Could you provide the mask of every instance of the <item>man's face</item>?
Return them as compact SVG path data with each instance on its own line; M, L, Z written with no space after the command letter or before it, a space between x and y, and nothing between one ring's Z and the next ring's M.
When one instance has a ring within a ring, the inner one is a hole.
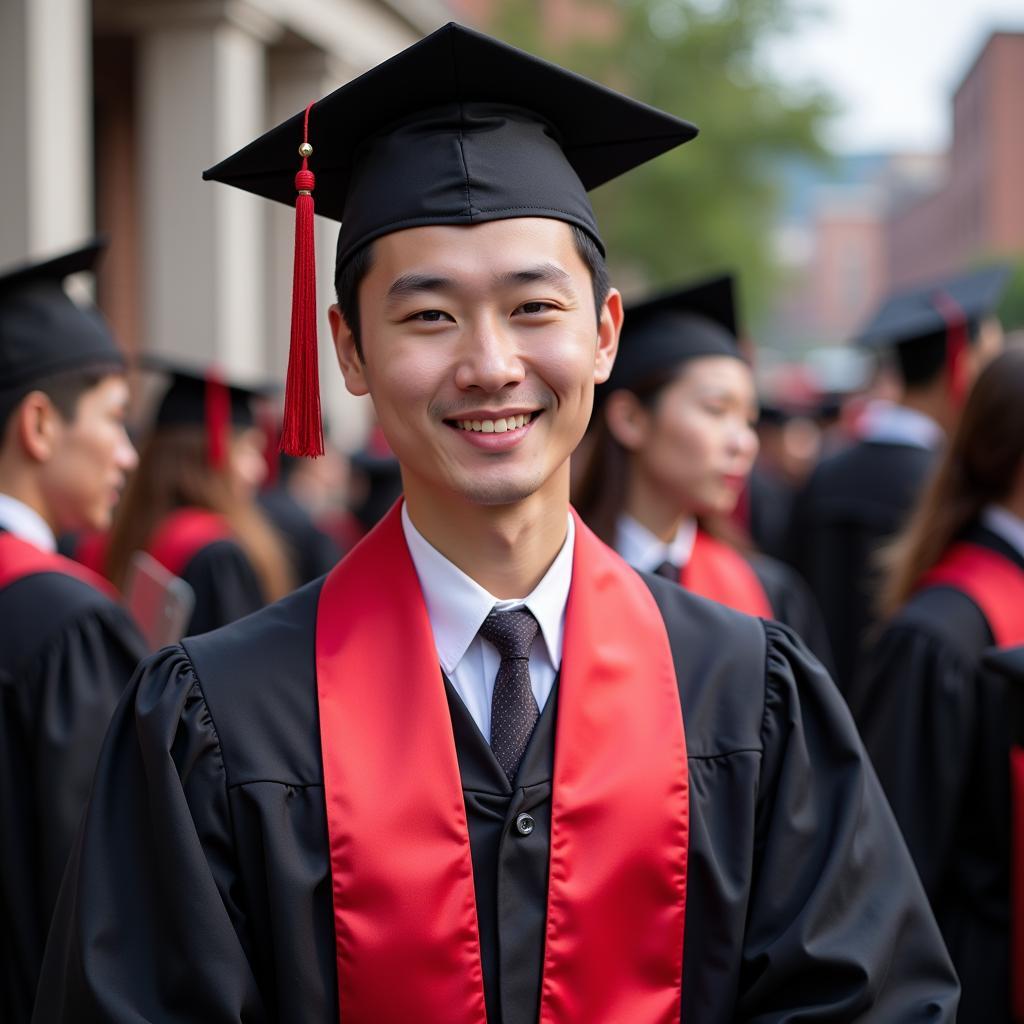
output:
M354 394L370 393L383 431L401 463L407 493L418 487L489 506L521 501L550 483L568 485L568 457L581 439L591 413L594 384L607 378L616 350L622 303L613 291L597 323L590 274L576 250L570 228L560 221L525 217L467 226L431 226L395 232L375 241L372 265L360 288L363 362L355 356L353 340L335 308L331 320L347 386Z
M80 395L73 419L59 422L50 458L43 464L41 480L48 506L52 511L60 531L108 528L128 474L137 464L137 456L124 428L129 396L128 385L122 376L111 375Z

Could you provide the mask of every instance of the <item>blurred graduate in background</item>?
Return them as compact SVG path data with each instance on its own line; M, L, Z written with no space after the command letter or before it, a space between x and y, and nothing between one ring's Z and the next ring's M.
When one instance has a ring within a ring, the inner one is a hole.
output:
M170 383L158 407L152 429L142 443L138 467L128 487L112 531L105 560L107 573L116 586L124 586L135 552L142 550L192 587L194 606L185 633L203 633L235 620L290 592L295 582L282 541L256 504L256 494L266 475L263 432L256 426L252 405L256 391L224 382L212 374L154 363L169 374Z
M831 659L821 620L807 587L788 566L757 552L730 518L743 492L757 454L757 403L753 374L738 345L733 278L726 274L632 306L627 312L618 357L608 382L598 389L584 464L576 480L574 504L589 526L636 568L661 574L697 593L747 613L780 620L795 629L827 665Z
M859 442L822 460L793 504L790 550L792 563L808 582L821 608L836 664L836 680L844 691L849 690L873 615L878 586L874 555L905 523L947 434L955 427L970 382L984 364L1003 348L1002 329L994 313L1009 275L1006 268L998 267L974 272L895 294L885 300L858 338L860 344L892 355L903 390L897 401L871 401L861 418Z
M1011 828L1010 757L1012 717L1004 678L982 670L982 657L990 647L1010 648L1024 641L1024 348L1004 352L983 371L969 397L960 422L904 533L886 551L888 570L881 596L886 626L848 694L850 705L913 855L962 982L961 1021L1008 1022L1011 976L1024 986L1024 948L1018 948L1015 967L1010 966L1011 892ZM1013 889L1024 892L1024 857L1013 861ZM1018 773L1017 805L1024 810L1024 774ZM1024 907L1017 900L1017 928L1024 928Z
M146 647L106 580L55 552L57 532L105 529L136 455L123 426L129 394L122 354L96 310L75 305L62 288L65 277L92 269L102 247L95 243L53 259L16 268L0 277L0 698L0 833L3 837L3 869L0 873L0 1018L7 1024L22 1024L30 1018L47 930L74 832L87 798L101 742L116 703Z

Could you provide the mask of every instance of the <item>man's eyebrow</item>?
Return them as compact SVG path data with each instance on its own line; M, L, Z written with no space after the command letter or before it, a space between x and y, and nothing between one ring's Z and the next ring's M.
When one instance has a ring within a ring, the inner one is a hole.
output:
M553 263L546 262L535 266L507 272L497 276L496 280L499 285L506 286L539 283L549 284L568 296L575 296L570 275L562 268Z
M387 292L386 299L390 302L424 292L439 292L450 291L454 289L454 282L450 279L436 275L409 273L400 276L392 283Z

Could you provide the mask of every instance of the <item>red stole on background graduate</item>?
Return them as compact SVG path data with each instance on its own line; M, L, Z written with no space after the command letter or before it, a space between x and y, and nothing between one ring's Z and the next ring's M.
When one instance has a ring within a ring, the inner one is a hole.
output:
M229 525L220 514L205 509L187 507L175 511L165 518L146 545L146 551L173 575L180 576L191 560L201 549L214 542L230 538L232 534Z
M950 586L964 593L979 607L991 630L997 647L1004 648L1024 645L1024 572L1008 558L980 545L962 542L953 545L936 566L923 577L921 586ZM1014 1020L1024 1022L1024 749L1012 745L1010 754L1012 818L1011 999Z
M751 566L743 556L702 529L698 529L690 557L680 574L680 583L685 589L744 613L764 618L774 618L773 610L764 589Z
M345 1024L404 1024L413 1020L484 1024L486 1015L468 827L450 715L428 615L396 507L329 575L320 596L316 632L316 667L336 932L340 1019ZM547 915L539 1021L544 1024L620 1021L636 1024L669 1024L680 1020L689 818L688 770L677 682L664 621L644 582L577 519L572 585L567 607L558 700Z
M9 532L2 532L0 536L0 589L28 576L49 572L54 572L73 577L89 585L114 600L119 599L116 590L106 579L84 566L57 553L45 551Z

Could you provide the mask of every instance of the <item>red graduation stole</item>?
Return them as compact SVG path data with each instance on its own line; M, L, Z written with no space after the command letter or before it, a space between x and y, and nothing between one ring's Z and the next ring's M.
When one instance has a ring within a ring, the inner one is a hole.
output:
M230 527L221 515L204 509L189 507L173 511L159 526L145 548L151 556L159 562L173 575L180 576L191 559L208 544L231 537Z
M26 576L54 572L73 577L93 587L112 599L117 600L118 596L113 586L103 577L84 566L57 553L45 551L9 532L0 533L0 590Z
M1011 560L996 552L976 544L961 542L953 545L936 566L923 577L921 586L951 586L964 593L980 608L993 634L997 648L1024 645L1024 573ZM1024 1021L1024 749L1012 745L1010 751L1012 844L1011 873L1011 1000L1014 1019Z
M764 589L749 563L737 552L702 529L698 529L692 553L689 560L680 572L680 583L685 589L744 613L764 618L774 618L774 613Z
M450 717L431 627L396 507L329 575L320 595L316 631L316 667L335 919L340 1018L346 1024L403 1024L415 1020L484 1024L486 1019L473 874L465 809ZM686 750L676 678L664 622L644 582L576 518L576 539L559 687L547 917L540 1015L541 1024L621 1021L633 1024L669 1024L680 1019L688 844L689 798Z

